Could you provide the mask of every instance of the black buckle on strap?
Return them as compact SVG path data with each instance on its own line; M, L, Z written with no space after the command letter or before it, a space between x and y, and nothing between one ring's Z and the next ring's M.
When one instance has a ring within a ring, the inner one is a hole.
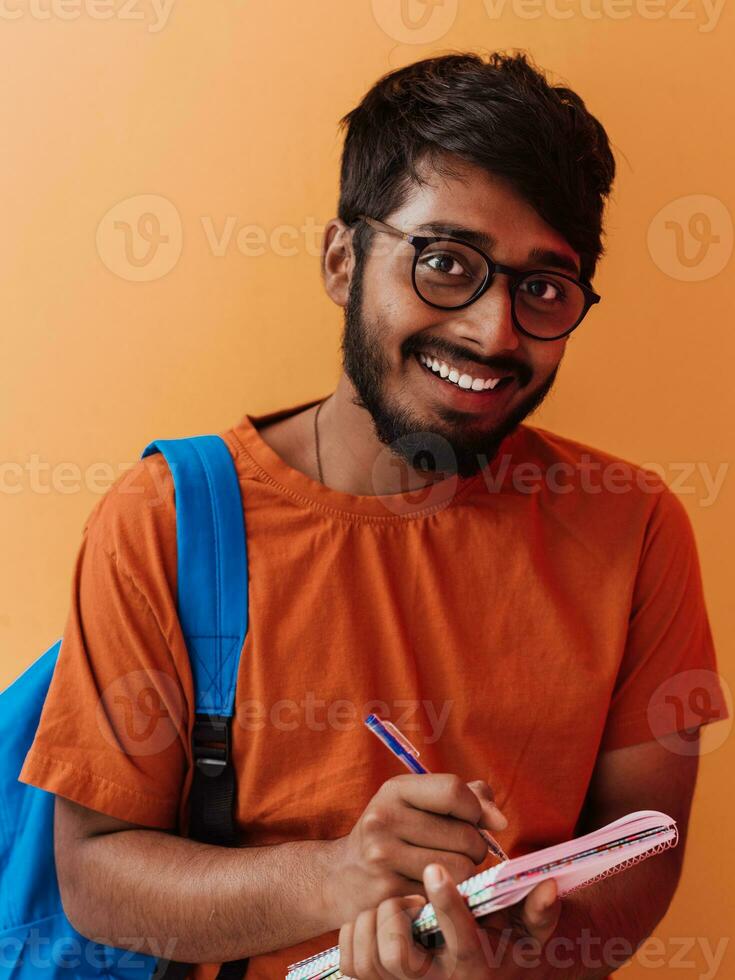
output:
M231 738L230 728L231 718L225 716L203 715L196 715L192 739L192 747L194 760L197 767L205 776L214 777L220 776L230 760Z

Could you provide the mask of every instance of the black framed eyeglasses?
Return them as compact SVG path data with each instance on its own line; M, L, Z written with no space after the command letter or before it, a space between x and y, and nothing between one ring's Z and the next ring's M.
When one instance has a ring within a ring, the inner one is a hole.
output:
M361 213L358 218L376 230L403 239L415 249L411 275L413 288L422 301L433 307L451 310L464 308L478 300L492 284L496 274L508 275L513 323L520 332L537 340L548 341L560 339L568 335L580 324L592 305L600 302L601 296L572 276L547 269L519 270L494 262L482 249L461 239L437 236L426 237L407 233Z

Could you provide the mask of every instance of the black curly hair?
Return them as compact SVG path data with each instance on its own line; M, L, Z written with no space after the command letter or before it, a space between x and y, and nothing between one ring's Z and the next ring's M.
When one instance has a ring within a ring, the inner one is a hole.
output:
M494 53L484 56L473 53L450 54L421 60L382 76L355 107L340 120L340 129L346 129L341 165L338 216L350 226L361 212L383 219L404 203L412 183L422 183L421 168L427 162L439 173L452 175L451 154L506 179L546 222L562 234L581 259L581 280L590 285L602 248L603 210L615 176L615 162L604 128L572 89L551 84L525 53ZM371 236L370 229L361 223L354 240L358 263Z

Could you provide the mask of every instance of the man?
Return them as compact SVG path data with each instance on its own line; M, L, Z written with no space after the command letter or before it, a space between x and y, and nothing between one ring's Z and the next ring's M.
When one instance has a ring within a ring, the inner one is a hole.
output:
M282 977L289 964L340 940L348 973L386 977L415 966L416 953L391 940L391 926L417 902L436 895L455 937L430 962L431 975L605 977L650 933L667 909L679 877L697 765L692 730L724 714L691 528L682 506L654 475L603 453L521 423L552 387L568 338L598 299L590 284L600 254L603 205L615 173L605 130L571 90L551 87L524 57L455 55L418 62L382 78L347 117L338 216L324 229L323 274L327 294L345 310L344 371L330 397L241 422L223 434L236 462L243 494L251 576L249 632L242 652L233 733L240 849L211 847L175 835L186 823L192 681L176 611L175 511L171 484L161 455L139 462L96 507L87 524L74 579L74 598L52 687L22 778L57 794L57 863L65 909L80 932L158 955L174 937L173 959L199 964L191 976L216 977L218 963L250 956L249 978ZM430 876L448 875L455 883L493 862L477 828L490 830L511 855L563 840L637 809L661 809L679 821L680 847L560 902L552 881L538 887L521 906L474 925ZM370 710L388 717L418 745L431 775L399 774L395 759L362 726ZM679 719L649 712L667 683L678 693L694 668L712 675L708 712ZM535 943L536 966L520 966L512 954L520 937Z

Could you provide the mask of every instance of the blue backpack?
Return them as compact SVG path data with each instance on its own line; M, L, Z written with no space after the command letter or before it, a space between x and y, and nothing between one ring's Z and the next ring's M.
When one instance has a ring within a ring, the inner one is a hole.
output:
M173 476L176 506L178 587L177 608L190 659L196 701L192 751L194 761L188 837L227 847L237 845L234 822L235 776L231 758L231 734L239 660L248 626L248 568L243 509L238 478L230 452L221 437L211 435L153 442L144 450L142 457L161 451ZM60 639L36 660L0 697L0 980L107 978L114 980L177 980L186 976L192 965L99 944L78 934L64 914L55 870L53 817L55 795L17 781L33 739L61 645ZM223 964L218 977L242 978L247 968L247 959Z

